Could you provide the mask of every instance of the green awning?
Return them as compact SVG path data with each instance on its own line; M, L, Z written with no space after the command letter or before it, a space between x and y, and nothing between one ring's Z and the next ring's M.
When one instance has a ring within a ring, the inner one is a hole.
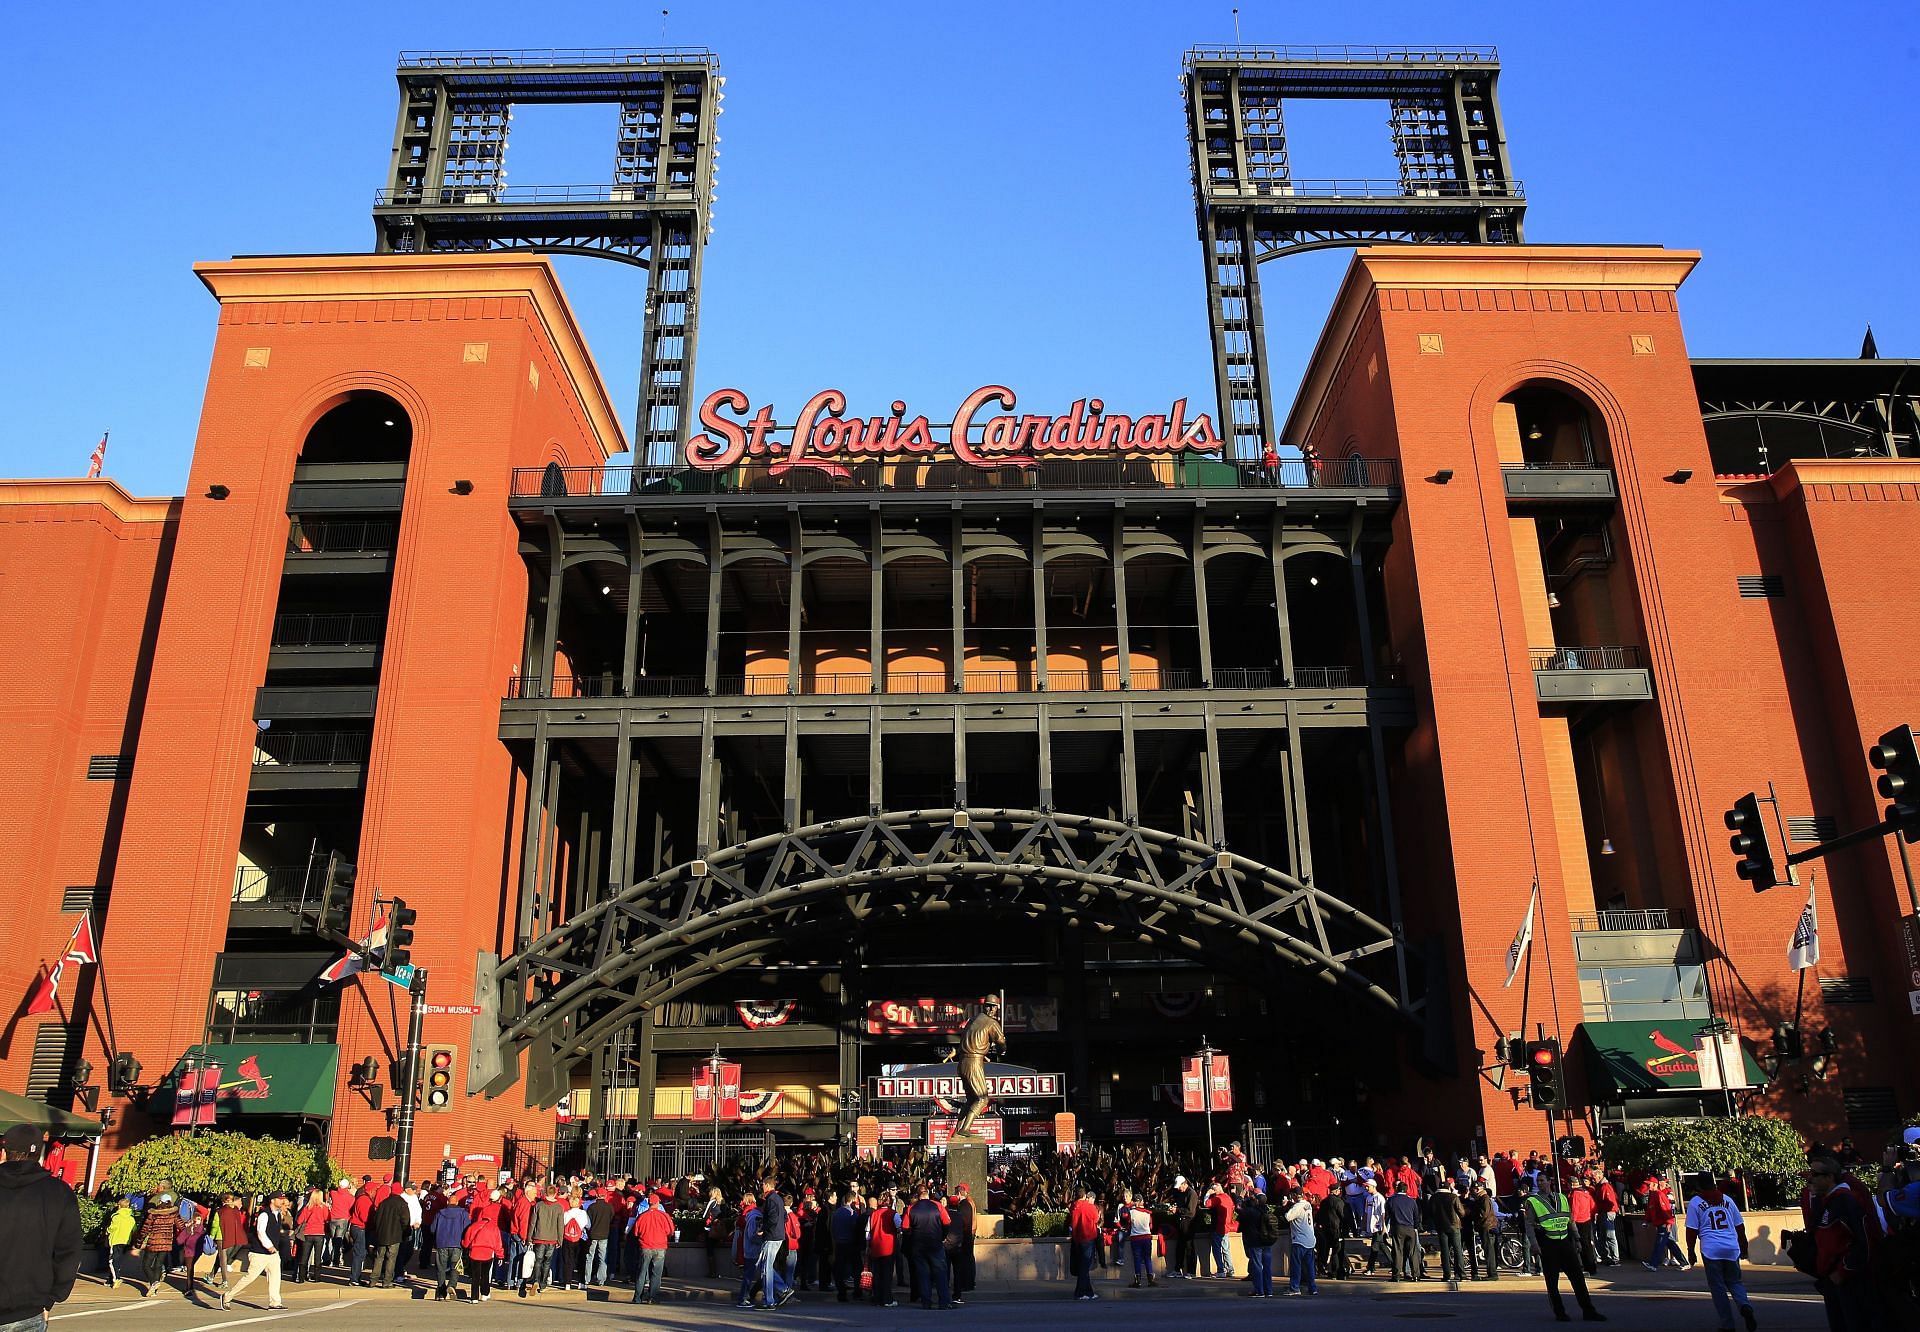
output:
M339 1045L258 1042L198 1047L189 1050L175 1069L172 1080L175 1086L188 1058L217 1062L221 1066L217 1110L222 1114L265 1114L328 1117L332 1116L339 1060Z
M1697 1036L1711 1024L1701 1018L1684 1019L1586 1022L1579 1026L1576 1040L1585 1044L1588 1072L1596 1100L1670 1092L1700 1092L1702 1079L1693 1054ZM1765 1085L1768 1076L1744 1045L1742 1049L1748 1080L1755 1086Z
M54 1107L11 1092L0 1090L0 1132L24 1124L40 1128L53 1137L82 1137L97 1138L103 1134L103 1126L99 1120Z

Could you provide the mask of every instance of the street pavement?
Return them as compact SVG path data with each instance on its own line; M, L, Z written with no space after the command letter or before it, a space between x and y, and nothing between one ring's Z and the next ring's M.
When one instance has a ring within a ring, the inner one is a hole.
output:
M1448 1321L1483 1332L1498 1322L1500 1332L1554 1325L1539 1278L1447 1290L1437 1281L1398 1287L1374 1280L1324 1281L1320 1297L1250 1299L1241 1281L1199 1280L1144 1290L1112 1289L1096 1302L1075 1302L1067 1286L1034 1285L975 1293L961 1310L927 1312L904 1302L896 1309L837 1303L830 1294L802 1293L777 1312L733 1308L731 1283L679 1283L659 1305L633 1305L629 1290L552 1293L526 1301L506 1292L481 1305L433 1303L423 1289L378 1291L321 1283L284 1287L285 1311L267 1311L262 1281L247 1290L243 1304L223 1313L213 1297L187 1302L175 1287L149 1301L85 1280L53 1316L57 1332L203 1332L242 1327L302 1332L484 1327L589 1332L611 1326L676 1330L790 1327L800 1329L854 1328L916 1332L931 1325L955 1329L991 1328L996 1332L1055 1332L1075 1322L1100 1329L1204 1326L1207 1330L1295 1325L1373 1332ZM1636 1267L1593 1283L1594 1298L1614 1330L1638 1332L1714 1332L1716 1321L1701 1273L1671 1270L1656 1277ZM1820 1300L1803 1277L1786 1269L1746 1269L1760 1327L1768 1332L1814 1332L1827 1326Z

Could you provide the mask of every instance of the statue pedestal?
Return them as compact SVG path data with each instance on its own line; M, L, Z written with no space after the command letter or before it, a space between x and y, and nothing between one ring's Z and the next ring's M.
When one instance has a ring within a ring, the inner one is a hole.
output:
M984 1212L987 1206L988 1148L984 1140L971 1136L949 1140L946 1151L946 1187L949 1195L956 1192L960 1184L965 1183L977 1213Z

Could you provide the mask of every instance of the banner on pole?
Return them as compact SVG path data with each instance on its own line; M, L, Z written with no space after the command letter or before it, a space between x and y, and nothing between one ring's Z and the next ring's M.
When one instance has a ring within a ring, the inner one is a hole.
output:
M1182 1080L1182 1109L1189 1112L1218 1111L1231 1111L1232 1105L1229 1056L1215 1053L1211 1058L1211 1070L1203 1070L1201 1056L1191 1057L1183 1061ZM1209 1090L1211 1094L1211 1106L1207 1104Z
M1530 947L1539 892L1537 880L1530 894L1526 915L1508 950L1506 974L1503 989L1511 986Z

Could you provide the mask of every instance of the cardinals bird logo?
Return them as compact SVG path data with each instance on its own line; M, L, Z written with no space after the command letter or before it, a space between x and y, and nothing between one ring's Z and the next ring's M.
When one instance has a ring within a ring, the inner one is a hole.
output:
M1698 1068L1694 1052L1677 1044L1657 1029L1650 1033L1649 1038L1654 1045L1669 1053L1648 1059L1645 1063L1646 1070L1658 1077L1667 1078L1686 1073L1698 1073Z
M224 1081L220 1084L219 1093L223 1098L229 1096L239 1099L249 1100L266 1098L270 1091L270 1078L261 1072L257 1055L252 1055L243 1060L238 1068L239 1078L232 1081Z

